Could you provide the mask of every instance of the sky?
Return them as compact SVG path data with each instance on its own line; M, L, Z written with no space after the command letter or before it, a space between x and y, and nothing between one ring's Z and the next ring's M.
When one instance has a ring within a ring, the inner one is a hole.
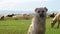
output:
M19 11L25 11L23 12L30 11L35 11L35 8L43 7L47 7L49 12L55 12L53 11L58 12L60 11L60 3L59 5L60 1L60 0L0 0L0 13L4 13L2 10L5 10L16 11L14 12ZM4 12L6 13L8 12Z

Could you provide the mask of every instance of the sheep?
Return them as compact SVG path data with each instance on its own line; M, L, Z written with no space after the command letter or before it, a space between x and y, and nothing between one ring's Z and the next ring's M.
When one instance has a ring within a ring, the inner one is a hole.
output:
M57 13L55 17L52 19L51 24L52 29L57 21L58 23L57 29L58 27L59 29L60 21L60 12L58 13Z
M15 15L13 14L11 15L7 15L7 17L11 17Z
M23 19L29 19L29 16L27 15L17 15L12 17L17 20L20 19L20 20Z
M0 20L4 20L4 16L1 16Z
M49 15L52 19L53 18L55 17L55 14L53 13Z

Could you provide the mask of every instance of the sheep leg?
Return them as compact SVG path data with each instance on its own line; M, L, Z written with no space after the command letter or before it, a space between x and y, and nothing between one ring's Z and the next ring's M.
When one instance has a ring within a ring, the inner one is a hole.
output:
M60 22L59 20L57 28L59 28Z

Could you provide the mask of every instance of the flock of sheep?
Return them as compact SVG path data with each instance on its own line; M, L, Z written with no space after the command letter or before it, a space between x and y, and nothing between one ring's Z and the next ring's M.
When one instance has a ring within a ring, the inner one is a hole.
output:
M11 14L7 15L0 16L0 20L2 20L13 19L17 20L26 19L27 20L32 18L34 16L32 15L23 14L19 15L12 14L10 15ZM54 14L54 13L46 16L51 17L52 17L51 25L52 29L57 21L58 23L57 28L59 28L60 22L60 12L56 14Z
M27 19L25 20L32 18L32 15L23 14L19 15L12 14L10 15L9 13L8 15L4 15L0 16L0 20L4 20L11 19L20 20L18 19L22 20L20 19Z
M28 14L30 15L26 14L17 14L19 15L11 14L7 14L9 15L4 15L0 16L0 20L12 19L18 20L25 19L29 19L33 17L35 15L33 14ZM56 14L52 13L53 14L47 14L47 18L51 18L49 17L54 18ZM57 14L58 14L58 13L57 12Z
M32 18L34 14L32 15L31 13L30 15L24 14L19 15L11 14L12 15L9 14L7 15L0 16L0 20L4 20L11 19L19 20L26 19L27 20ZM52 13L54 14L50 14L48 15L47 13L47 18L51 18L50 17L52 18L51 24L51 27L54 27L55 23L58 22L57 28L59 28L60 20L60 12L56 14Z

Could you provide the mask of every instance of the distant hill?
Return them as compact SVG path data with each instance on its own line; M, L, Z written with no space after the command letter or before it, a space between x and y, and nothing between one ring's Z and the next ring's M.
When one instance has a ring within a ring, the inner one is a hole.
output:
M25 13L30 14L34 13L34 11L20 11L8 10L0 10L0 14L21 14Z
M32 11L20 11L8 10L0 10L0 14L21 14L25 13L28 14L32 14L36 12ZM57 13L57 11L49 11L46 13L52 14L53 13ZM59 12L59 11L58 10L58 12Z

